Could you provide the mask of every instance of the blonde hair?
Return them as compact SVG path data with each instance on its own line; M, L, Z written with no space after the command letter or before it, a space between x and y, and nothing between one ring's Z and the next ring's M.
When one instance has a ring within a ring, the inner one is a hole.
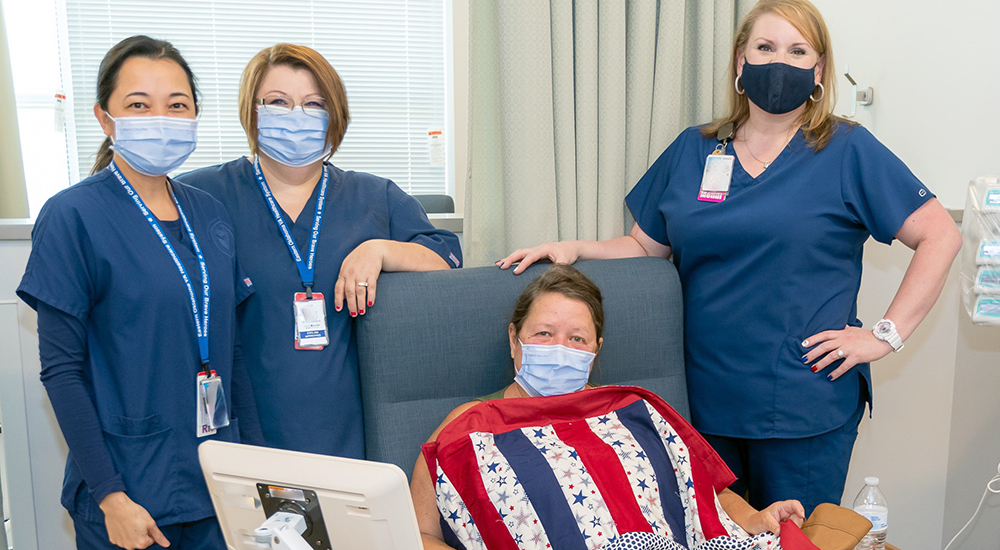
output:
M768 13L773 13L783 18L793 25L825 62L820 80L824 92L818 101L808 101L799 123L807 143L812 149L819 151L824 147L835 132L839 122L851 122L832 114L836 101L836 74L829 32L820 13L814 5L807 0L761 0L747 14L740 24L735 35L728 72L728 83L735 83L737 64L740 55L746 51L752 29L759 17ZM735 85L727 87L727 114L702 128L703 136L714 137L721 127L731 122L735 128L747 120L749 113L749 102L746 95L736 94Z
M281 43L261 50L250 61L242 73L238 100L240 120L245 132L253 155L259 155L258 132L256 111L258 102L256 96L262 81L270 68L282 65L297 69L305 69L313 75L320 94L326 101L326 107L329 117L326 140L331 152L327 159L337 150L346 132L350 119L346 90L337 72L320 53L306 46Z

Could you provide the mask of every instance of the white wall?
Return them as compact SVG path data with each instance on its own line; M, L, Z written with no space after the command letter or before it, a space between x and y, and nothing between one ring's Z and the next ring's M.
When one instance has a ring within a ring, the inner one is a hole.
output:
M72 548L74 540L72 522L59 501L67 449L57 425L53 411L39 379L40 370L35 313L17 298L14 292L24 270L30 250L30 241L0 241L0 371L0 406L3 416L3 456L0 462L5 468L4 488L10 499L5 500L5 507L11 519L12 543L17 550L39 550Z
M959 313L960 305L957 269L953 268L944 292L927 318L907 341L900 353L890 355L872 365L874 402L872 418L865 417L862 421L850 468L842 505L851 507L867 476L878 476L890 508L889 542L901 548L933 548L942 535L949 454L948 441L953 405L952 398L958 325L965 321ZM899 242L888 247L869 239L865 249L864 275L858 301L860 319L869 327L884 314L913 253Z
M966 184L974 177L1000 173L1000 140L996 129L1000 127L1000 63L995 56L1000 49L1000 3L996 0L951 0L946 3L934 0L812 0L823 14L831 32L837 69L841 74L846 63L860 87L874 86L874 105L860 108L857 120L870 129L882 142L889 146L940 199L947 208L960 209L964 206ZM840 88L839 114L849 112L850 86L843 76L837 81Z
M996 475L1000 456L1000 350L1000 327L979 327L963 322L959 324L950 437L947 441L950 451L945 499L944 534L946 543L969 520L985 490L986 481ZM968 549L997 548L1000 544L1000 494L987 494L979 515L953 548Z

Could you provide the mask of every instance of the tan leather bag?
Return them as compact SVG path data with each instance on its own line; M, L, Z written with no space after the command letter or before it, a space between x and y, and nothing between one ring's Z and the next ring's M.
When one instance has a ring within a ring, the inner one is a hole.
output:
M852 550L870 529L872 525L870 521L852 510L828 503L824 503L817 506L801 528L804 534L817 546L822 550Z
M824 503L817 506L811 515L803 524L801 529L811 542L822 550L853 550L873 525L867 519L852 510L831 503ZM886 543L886 550L899 550L894 546Z

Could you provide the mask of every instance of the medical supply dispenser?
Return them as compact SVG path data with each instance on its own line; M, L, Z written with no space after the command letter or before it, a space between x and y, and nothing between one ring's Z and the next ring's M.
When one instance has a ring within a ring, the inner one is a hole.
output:
M963 246L961 254L961 275L964 304L974 323L1000 326L1000 177L979 177L969 183L967 199L962 224Z

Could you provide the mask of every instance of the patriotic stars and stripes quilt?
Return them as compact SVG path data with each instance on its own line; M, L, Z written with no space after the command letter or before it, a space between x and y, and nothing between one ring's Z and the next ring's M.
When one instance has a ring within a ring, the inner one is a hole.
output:
M732 550L815 549L793 525L787 530L783 524L781 539L769 532L752 537L725 514L716 496L736 479L726 465L695 429L657 395L638 387L606 386L554 397L491 400L472 407L444 428L435 441L423 445L423 453L435 483L437 506L442 516L442 525L465 550L617 550L648 549Z

